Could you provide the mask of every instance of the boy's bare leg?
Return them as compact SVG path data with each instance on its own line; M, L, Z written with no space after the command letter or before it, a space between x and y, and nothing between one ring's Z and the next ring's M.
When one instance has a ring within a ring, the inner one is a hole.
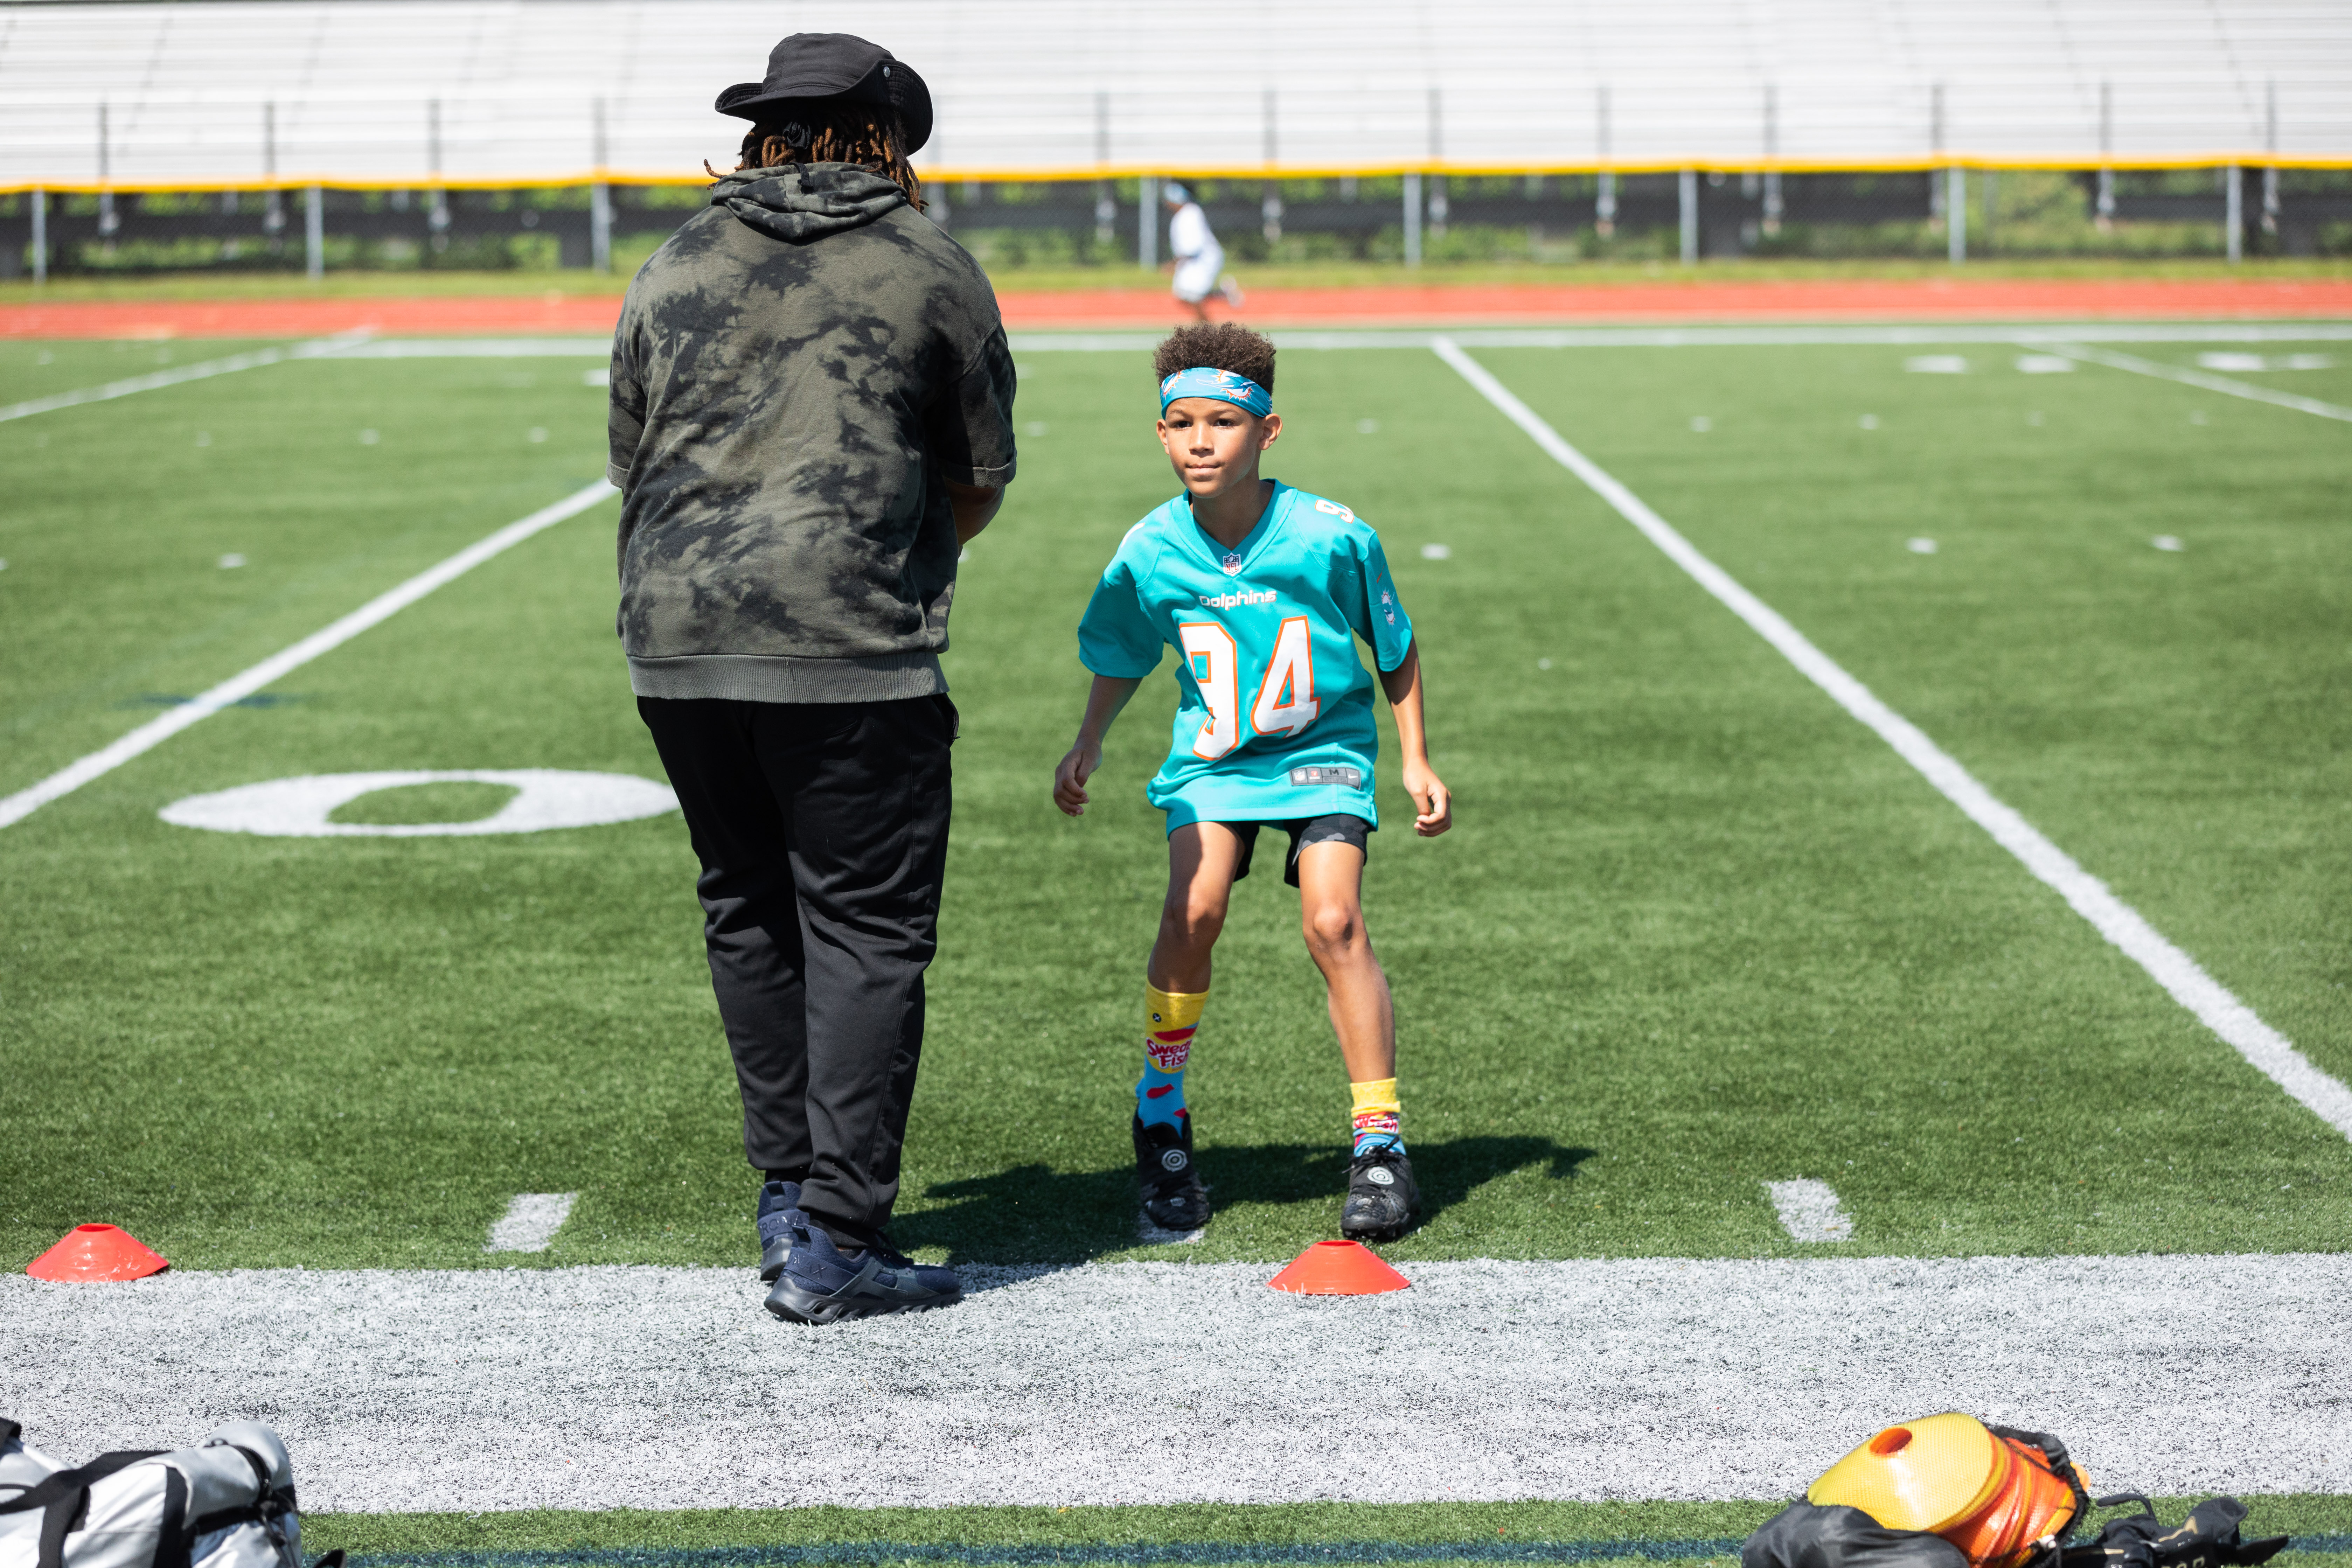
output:
M1299 856L1302 925L1307 950L1327 981L1329 1012L1351 1083L1375 1082L1395 1077L1394 1022L1390 988L1365 930L1360 900L1365 854L1349 843L1327 842L1307 846Z
M1225 920L1241 840L1230 828L1216 823L1194 823L1181 826L1169 835L1170 879L1157 938L1147 968L1149 984L1164 992L1202 994L1210 989L1213 950Z
M1217 824L1190 824L1170 834L1170 880L1159 932L1147 969L1145 1062L1138 1083L1133 1140L1145 1219L1163 1231L1187 1233L1199 1230L1210 1217L1207 1190L1192 1163L1192 1122L1184 1095L1184 1076L1194 1036L1209 998L1213 951L1225 917L1241 841L1231 829Z
M1327 981L1330 1016L1340 1044L1355 1103L1348 1190L1341 1208L1341 1236L1355 1241L1391 1241L1409 1231L1420 1210L1419 1192L1402 1142L1395 1083L1394 1024L1390 988L1364 929L1360 898L1364 853L1348 843L1326 842L1304 847L1299 857L1303 930L1309 951Z

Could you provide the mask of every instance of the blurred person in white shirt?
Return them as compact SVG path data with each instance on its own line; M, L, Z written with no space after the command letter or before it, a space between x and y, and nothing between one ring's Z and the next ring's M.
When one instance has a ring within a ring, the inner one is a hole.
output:
M1173 297L1190 308L1198 321L1207 321L1205 303L1210 298L1221 298L1236 311L1243 306L1243 290L1235 279L1223 272L1224 254L1211 227L1204 211L1184 185L1171 181L1163 188L1163 203L1170 211L1170 253L1174 259Z

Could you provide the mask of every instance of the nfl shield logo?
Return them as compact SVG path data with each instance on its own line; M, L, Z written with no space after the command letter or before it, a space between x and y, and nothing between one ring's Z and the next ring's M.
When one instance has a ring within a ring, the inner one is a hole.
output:
M1229 552L1223 559L1221 563L1223 571L1229 575L1238 574L1244 564L1240 553Z

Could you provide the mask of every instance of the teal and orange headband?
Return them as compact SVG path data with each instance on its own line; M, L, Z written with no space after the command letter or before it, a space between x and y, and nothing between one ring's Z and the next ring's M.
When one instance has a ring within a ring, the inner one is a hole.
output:
M1263 417L1271 412L1270 392L1249 379L1229 371L1196 366L1174 373L1162 381L1159 391L1162 414L1172 401L1187 397L1204 397L1226 402L1255 416Z

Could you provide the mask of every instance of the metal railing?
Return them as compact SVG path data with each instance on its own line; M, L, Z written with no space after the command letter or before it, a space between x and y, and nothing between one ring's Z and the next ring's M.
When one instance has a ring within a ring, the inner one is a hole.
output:
M1187 178L1232 263L1377 262L1408 268L1475 262L1549 267L1610 259L1682 261L1733 257L1969 258L2332 256L2352 254L2352 169L2237 165L2108 170L1950 165L1844 170L1408 171ZM0 278L168 270L278 270L320 276L329 268L609 268L640 257L705 204L704 180L615 178L571 184L479 188L268 183L175 191L26 190L0 197ZM932 177L925 186L930 216L998 274L1038 268L1149 268L1167 258L1161 174L1084 178Z

